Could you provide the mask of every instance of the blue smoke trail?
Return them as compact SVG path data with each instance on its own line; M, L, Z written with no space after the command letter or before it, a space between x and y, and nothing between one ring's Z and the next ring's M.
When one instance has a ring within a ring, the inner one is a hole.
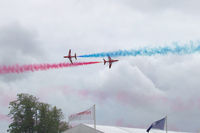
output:
M172 44L171 48L170 46L159 47L153 48L143 48L136 50L121 50L109 52L105 52L99 53L89 54L78 56L79 57L105 57L109 56L111 57L128 56L150 56L159 54L161 55L174 54L181 55L188 54L192 54L196 52L200 52L200 41L198 41L195 43L192 41L190 41L189 44L181 45L180 46L177 42Z

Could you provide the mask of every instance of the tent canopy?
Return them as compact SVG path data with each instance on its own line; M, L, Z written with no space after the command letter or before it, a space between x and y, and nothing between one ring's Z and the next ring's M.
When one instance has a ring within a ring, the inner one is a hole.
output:
M132 128L122 127L108 126L100 125L96 125L97 130L95 131L97 132L95 132L94 125L84 124L80 124L76 126L64 132L64 133L147 133L146 130L147 129ZM158 130L152 130L148 133L166 133L166 131ZM178 132L172 131L168 131L168 133L185 133L183 132Z

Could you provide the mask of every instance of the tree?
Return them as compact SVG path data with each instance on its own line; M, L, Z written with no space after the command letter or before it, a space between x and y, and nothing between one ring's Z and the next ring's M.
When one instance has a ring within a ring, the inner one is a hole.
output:
M67 130L68 128L69 130L69 126L67 122L61 121L59 125L59 133L61 133Z
M52 107L48 104L39 102L37 98L31 95L27 94L18 94L17 100L10 102L9 107L10 111L8 115L12 118L12 122L9 126L8 132L13 133L60 133L68 129L68 125L66 122L60 121L64 118L62 111L56 107L57 106Z
M37 98L33 96L26 94L19 94L17 100L10 102L9 107L10 111L8 115L9 116L10 116L13 121L9 126L8 132L13 133L33 133L34 129L34 124L35 112L37 109Z
M39 133L43 133L44 131L44 133L48 132L48 130L49 126L48 126L50 122L49 119L50 119L49 116L50 118L49 111L49 105L44 103L39 103L38 110L39 110L38 113L39 111L38 116L38 120L40 120L36 123L38 123L37 126L37 132Z

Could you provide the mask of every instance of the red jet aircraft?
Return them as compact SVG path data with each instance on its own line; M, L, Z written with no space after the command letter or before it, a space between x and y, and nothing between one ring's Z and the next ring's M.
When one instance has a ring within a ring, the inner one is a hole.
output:
M109 63L109 68L111 68L113 62L116 62L120 60L114 60L110 58L112 57L108 56L108 61L105 60L106 59L102 59L104 60L104 66L105 65L107 61Z
M64 56L64 58L68 58L73 65L72 58L75 58L77 60L76 52L74 56L71 56L71 50L70 48L68 56Z

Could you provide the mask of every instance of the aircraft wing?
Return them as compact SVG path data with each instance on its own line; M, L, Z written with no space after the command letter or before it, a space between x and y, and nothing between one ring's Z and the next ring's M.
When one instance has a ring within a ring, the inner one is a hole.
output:
M73 63L71 58L70 57L69 59L71 63L72 65Z
M111 68L112 64L113 63L109 63L109 68Z

